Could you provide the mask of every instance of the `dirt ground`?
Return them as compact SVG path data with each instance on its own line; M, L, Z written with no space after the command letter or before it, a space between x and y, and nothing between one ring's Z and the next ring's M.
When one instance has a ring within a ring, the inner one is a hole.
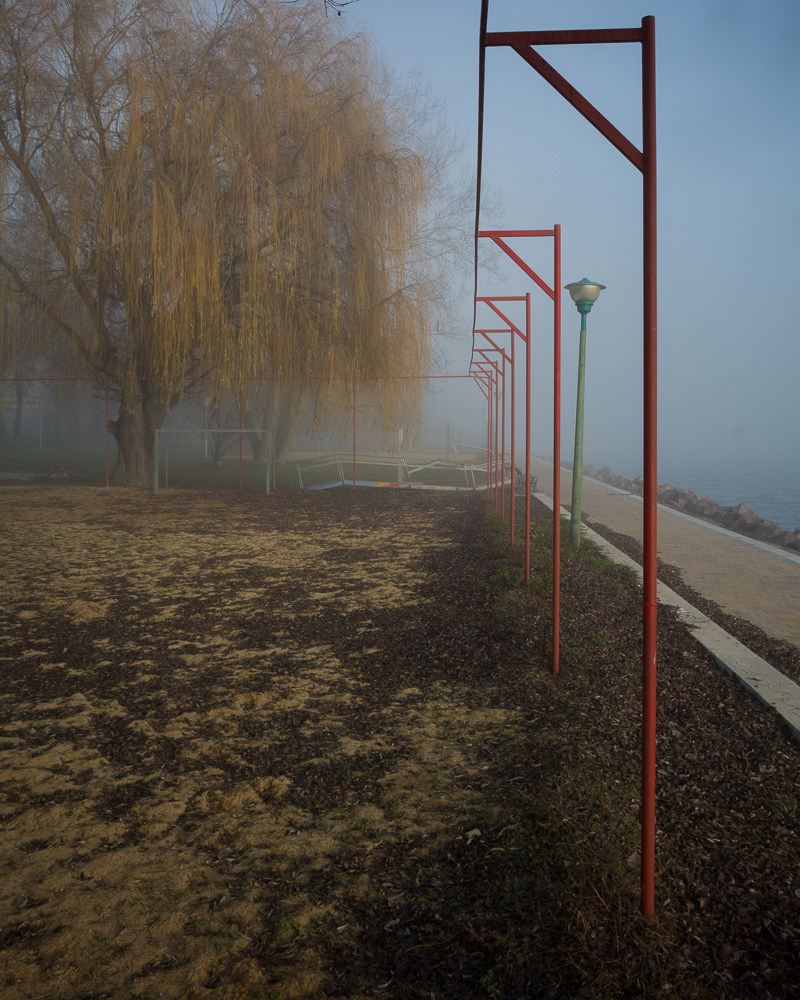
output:
M597 671L619 661L613 645L637 644L631 624L564 646L565 683L559 688L546 670L547 605L526 604L512 626L514 575L496 568L485 495L340 490L289 495L161 493L81 488L0 488L0 670L1 998L201 998L446 997L779 996L798 976L784 967L798 940L798 754L764 713L726 679L698 680L676 711L708 703L725 720L734 711L760 751L750 758L767 805L750 803L756 829L781 845L764 860L771 887L763 922L775 941L754 973L741 914L700 950L690 939L712 915L707 878L697 874L697 849L725 869L725 826L745 805L704 817L705 778L677 775L696 817L690 825L683 807L665 818L660 873L676 958L658 958L637 927L636 698L625 667L610 685ZM684 632L665 620L667 656L684 686L707 670ZM668 720L660 773L705 751L682 743L677 724ZM605 922L570 896L577 884L620 912ZM568 739L562 717L569 700L574 716L608 740ZM566 596L565 632L587 627L587 610ZM624 980L597 975L611 953L628 966ZM559 777L571 758L583 783L577 792ZM750 901L766 893L760 882L745 879L741 890ZM600 569L614 592L624 589L624 576ZM554 815L574 795L576 821ZM606 893L608 874L597 853L609 855L615 888ZM713 762L735 770L735 746ZM565 573L566 594L580 597L581 585ZM738 881L731 867L719 883Z
M356 860L389 834L432 833L446 824L468 834L474 795L450 786L448 774L471 769L460 750L441 741L453 730L502 726L506 712L468 709L445 689L432 701L399 672L390 703L376 698L360 667L365 659L386 658L397 638L385 624L386 612L412 613L422 603L427 557L454 545L441 531L442 505L383 497L378 505L340 492L265 503L264 498L47 488L3 491L2 667L5 678L1 750L5 996L206 996L266 996L269 983L279 978L283 996L315 997L324 985L312 957L297 955L280 971L253 959L254 945L265 936L279 946L336 912L335 898L320 906L299 885L274 896L270 886L302 863L305 879L348 857L336 875L364 895L389 893L389 887L369 885Z

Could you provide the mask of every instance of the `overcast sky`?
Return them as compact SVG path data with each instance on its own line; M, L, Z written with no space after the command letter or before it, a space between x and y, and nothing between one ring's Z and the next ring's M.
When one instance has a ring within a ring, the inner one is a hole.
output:
M798 193L798 98L800 94L800 2L794 0L490 0L489 30L533 30L640 26L643 15L656 17L659 199L659 438L665 462L680 454L745 462L766 455L796 465L800 459L798 437L800 350L798 346L800 197ZM487 50L483 181L502 195L505 228L550 228L559 222L563 233L563 283L587 277L608 286L588 319L585 460L633 474L641 470L641 178L638 171L510 49ZM366 32L398 75L421 69L465 141L463 168L475 171L480 0L360 0L346 8L341 21ZM548 46L544 56L636 145L641 146L640 45ZM535 333L535 451L548 454L551 431L551 305L546 297L510 262L505 284L481 276L479 294L533 294ZM571 457L579 315L563 292L563 455ZM469 294L461 304L463 339L447 345L449 372L465 372L469 360L472 312ZM526 239L514 245L549 282L552 278L550 241ZM477 400L462 384L451 411L453 423L473 421Z

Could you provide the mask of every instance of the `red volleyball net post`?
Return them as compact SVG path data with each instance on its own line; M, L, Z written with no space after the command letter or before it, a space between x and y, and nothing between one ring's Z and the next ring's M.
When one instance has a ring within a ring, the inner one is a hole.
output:
M657 554L657 234L655 20L652 16L643 17L640 28L511 32L485 32L488 0L482 3L481 61L486 47L510 47L585 118L642 174L643 220L643 453L644 475L643 506L643 623L642 698L641 888L640 905L643 916L651 922L654 914L656 730ZM585 97L551 66L533 46L632 43L641 44L642 146L641 151L590 103Z
M505 351L493 345L493 348L475 348L473 353L479 355L492 364L495 374L495 379L499 381L501 387L495 398L495 407L496 415L494 431L495 441L495 460L494 465L496 473L499 478L499 492L500 498L501 520L505 521L505 437L506 413L505 367L509 359ZM501 355L502 365L491 356L497 353ZM498 443L498 429L500 438Z
M507 326L512 333L512 345L515 336L519 336L526 345L525 380L526 386L526 402L525 433L526 437L525 456L525 524L524 528L525 548L525 556L524 583L530 583L530 519L531 449L531 334L530 294L523 296L490 296L478 297L477 301L487 304L492 310ZM526 307L525 333L518 327L496 303L524 302Z
M481 366L477 363L471 363L470 370L470 376L475 382L486 400L488 413L487 424L487 494L491 488L490 473L491 463L490 459L491 437L491 375Z
M502 483L501 520L505 521L505 455L506 401L506 393L505 374L506 364L510 364L511 372L511 408L510 426L511 448L511 506L510 529L510 546L514 546L514 480L515 466L514 462L515 424L514 405L515 401L514 378L515 378L513 352L515 340L511 340L512 352L511 358L488 334L499 334L511 332L509 329L491 330L476 329L475 332L481 335L491 346L491 350L499 354L503 358L502 379L503 415L501 452L502 456ZM486 349L474 349L474 352L486 356Z
M489 368L492 378L492 393L494 401L494 411L491 424L491 434L494 439L494 452L492 458L492 481L494 485L494 502L495 508L501 505L500 497L505 495L505 476L501 476L501 451L505 444L505 431L503 435L503 445L500 444L500 379L505 380L504 373L501 373L499 363L488 356L492 353L482 348L476 348L474 354L480 354ZM505 390L503 396L503 423L505 423ZM504 458L506 452L502 452Z
M495 462L495 451L493 447L493 435L494 418L492 402L495 391L495 365L484 359L472 361L471 371L478 374L481 387L487 401L487 491L496 493L496 483L494 475Z
M553 350L554 354L553 377L553 571L553 603L552 672L556 675L559 671L560 643L560 494L561 378L561 301L559 292L561 280L561 225L555 225L552 230L493 230L479 231L478 237L491 239L553 302ZM509 246L506 239L545 237L553 239L553 283L552 287L517 253Z
M106 485L107 489L110 484L109 455L110 446L109 437L110 430L109 426L110 416L110 400L109 396L110 392L109 381L106 377L103 381L105 396L105 435Z

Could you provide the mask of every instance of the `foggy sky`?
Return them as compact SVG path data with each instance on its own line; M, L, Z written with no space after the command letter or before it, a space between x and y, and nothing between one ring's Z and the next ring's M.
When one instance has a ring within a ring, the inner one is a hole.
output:
M796 329L800 200L797 181L800 7L796 0L606 0L490 0L489 30L529 30L639 26L644 15L656 17L659 199L659 448L665 461L681 455L747 462L766 455L777 462L797 464L800 351ZM584 461L632 474L641 470L641 178L639 172L510 49L487 50L483 182L502 194L507 228L563 228L563 284L586 277L608 286L589 317ZM447 106L450 120L467 142L460 167L475 171L476 144L479 0L361 0L347 8L341 20L368 33L396 73L420 69ZM640 45L549 46L544 56L636 145L641 145ZM552 314L549 300L510 261L504 284L482 274L478 294L532 294L534 317L534 450L549 455L552 429ZM563 456L571 458L579 315L563 291ZM482 403L478 391L460 383L446 404L438 397L434 419L474 427ZM443 344L450 373L467 371L471 342L472 306L469 293L458 303L460 338ZM523 240L513 245L547 281L552 281L550 240ZM478 325L496 326L486 306Z

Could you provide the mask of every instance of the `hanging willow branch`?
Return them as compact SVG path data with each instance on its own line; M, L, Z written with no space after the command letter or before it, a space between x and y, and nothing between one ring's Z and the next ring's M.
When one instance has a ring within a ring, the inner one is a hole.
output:
M123 397L134 380L140 397L165 413L191 377L208 376L223 391L261 377L313 376L303 393L323 408L353 376L401 375L425 371L430 344L431 281L419 237L426 205L428 162L407 147L373 81L375 66L364 40L336 32L317 5L298 6L230 0L215 11L179 0L4 0L0 9L0 263L4 356L20 341L20 302L39 339L65 337L88 371L115 381ZM391 427L414 401L410 382L380 381L383 419Z

